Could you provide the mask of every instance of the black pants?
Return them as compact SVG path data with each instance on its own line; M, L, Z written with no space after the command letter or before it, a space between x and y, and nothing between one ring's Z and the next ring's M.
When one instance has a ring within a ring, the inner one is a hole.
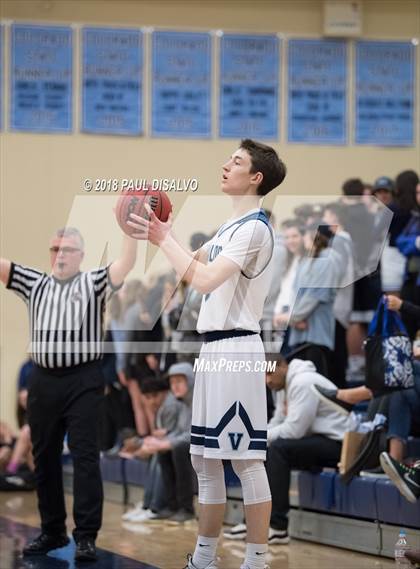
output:
M339 389L346 387L346 373L348 362L347 339L346 341L347 331L338 320L336 320L335 327L335 344L331 359L332 365L332 372L329 378Z
M74 501L73 514L76 527L73 534L76 541L84 537L96 538L102 519L103 492L99 461L99 418L104 389L104 382L100 365L93 363L55 372L36 367L30 378L28 398L28 416L31 433L37 485L38 503L41 519L42 531L52 535L65 532L65 522L66 516L63 485L61 457L65 433L68 432L68 444L72 455L74 471L74 483L73 487Z
M316 435L298 439L276 439L270 443L267 452L266 468L272 495L272 509L270 525L273 529L286 530L288 526L289 498L290 476L291 469L309 469L319 467L336 467L341 455L341 442L330 439L320 435Z
M163 481L167 492L168 502L168 506L171 510L176 511L182 509L193 512L194 476L189 449L191 443L183 443L176 446L170 451L159 454L159 459Z

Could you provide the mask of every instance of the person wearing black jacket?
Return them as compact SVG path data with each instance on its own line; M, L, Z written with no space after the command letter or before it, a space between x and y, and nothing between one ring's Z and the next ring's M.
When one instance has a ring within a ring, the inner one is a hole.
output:
M399 311L402 316L406 315L415 320L418 328L420 329L420 306L408 301L403 300L393 295L387 295L388 304L388 308L391 310Z

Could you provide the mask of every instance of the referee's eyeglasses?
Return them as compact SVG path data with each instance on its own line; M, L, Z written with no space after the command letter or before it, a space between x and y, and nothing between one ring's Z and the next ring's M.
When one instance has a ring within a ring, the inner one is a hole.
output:
M61 253L66 255L68 254L72 254L81 250L79 248L71 247L63 247L53 246L49 248L49 251L54 254L57 254L61 252Z

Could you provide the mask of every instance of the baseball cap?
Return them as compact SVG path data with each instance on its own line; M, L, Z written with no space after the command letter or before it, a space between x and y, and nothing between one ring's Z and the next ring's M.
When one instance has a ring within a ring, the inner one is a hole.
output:
M377 178L374 184L373 188L373 192L380 191L378 190L383 190L394 191L395 186L393 180L390 178L386 176L382 176L382 177Z

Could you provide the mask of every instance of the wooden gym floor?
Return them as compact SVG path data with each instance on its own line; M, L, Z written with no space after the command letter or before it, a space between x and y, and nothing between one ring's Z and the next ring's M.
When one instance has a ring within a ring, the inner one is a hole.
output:
M182 569L185 565L186 554L194 549L197 526L195 522L175 526L160 522L145 524L122 523L121 516L124 512L123 506L113 503L105 502L103 527L97 541L100 551L99 562L82 565L88 569ZM73 560L74 545L52 553L47 556L39 558L22 559L20 551L26 540L38 534L39 522L36 505L35 493L2 493L0 495L0 569L71 569L75 567ZM296 540L285 546L271 546L268 560L271 569L388 569L395 566L391 560ZM245 546L243 542L221 540L218 551L220 569L239 569L243 559ZM72 498L67 495L67 511L71 512ZM71 515L68 521L68 530L72 530Z

